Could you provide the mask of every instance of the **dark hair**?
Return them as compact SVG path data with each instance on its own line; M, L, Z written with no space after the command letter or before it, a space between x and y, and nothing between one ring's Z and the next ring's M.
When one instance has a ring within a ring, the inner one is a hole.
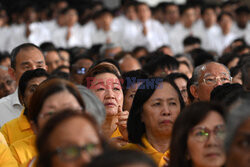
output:
M118 62L112 59L103 59L98 61L97 61L94 63L93 64L89 69L89 70L102 63L106 62L114 65L119 71L120 72L121 71L118 63L116 63Z
M134 70L136 71L131 71L127 72L122 75L123 81L122 87L123 89L123 93L125 97L125 93L126 95L128 89L133 85L136 83L138 83L138 79L139 80L147 79L148 77L148 76L144 71L140 70Z
M210 100L215 102L219 102L225 106L228 107L236 101L243 91L243 86L237 83L229 84L231 83L226 83L222 85L220 85L218 86L213 89L210 95Z
M159 78L153 77L145 80L139 87L135 95L132 105L129 115L127 123L127 127L129 142L136 144L138 144L143 145L141 139L143 135L145 132L145 126L143 122L141 120L141 115L143 111L143 104L150 98L161 83L166 82L170 84L175 90L177 92L180 103L180 111L185 105L183 99L179 90L175 83L172 82L166 78Z
M194 6L191 4L188 4L180 6L180 14L183 15L186 11L190 9L194 9Z
M218 62L225 65L225 66L229 66L227 65L235 58L239 58L239 55L232 53L225 53L227 54L223 54L219 59Z
M194 65L195 67L208 62L213 61L214 61L214 59L213 55L203 49L197 48L198 49L193 49L190 53L192 58L194 61Z
M127 165L140 164L144 164L150 167L157 167L157 166L153 160L147 155L145 153L134 150L113 150L115 151L111 151L105 152L102 154L93 159L87 166L88 167L105 167L103 166L110 167L119 167Z
M219 23L224 15L225 15L229 16L233 21L233 17L231 13L227 12L221 12L218 17L217 19Z
M248 90L250 89L250 62L248 62L244 64L241 69L242 75L242 83L244 88Z
M237 15L245 13L248 14L250 13L250 10L248 6L244 5L245 6L239 6L235 11L235 12Z
M195 83L193 76L192 78L188 80L187 84L187 88L188 98L190 102L193 102L194 100L195 99L190 90L191 85L194 85Z
M146 63L143 67L143 70L149 74L150 75L152 75L157 71L155 70L167 68L170 70L178 70L179 66L179 62L173 57L168 55L166 55L160 52L155 52L148 56L147 57Z
M51 42L45 42L41 44L40 47L43 52L51 51L52 50L56 50L56 49L55 45Z
M182 78L188 82L189 79L188 78L185 74L181 73L172 73L168 75L167 74L167 78L173 82L177 79L180 78Z
M173 128L172 132L172 136L170 146L171 153L170 156L170 161L169 166L172 167L190 167L192 166L190 161L188 160L186 155L188 151L187 147L187 143L188 137L190 130L206 118L207 115L212 111L214 111L221 115L224 119L224 110L222 106L221 105L207 102L197 102L199 103L194 103L189 106L188 106L180 113L175 122Z
M83 110L85 109L85 105L79 92L75 85L69 81L62 79L57 78L53 78L53 79L46 80L46 81L39 85L39 86L34 93L31 100L28 111L28 120L31 121L32 121L37 125L38 116L42 108L45 101L48 97L52 95L63 91L67 91L69 92L75 97L82 108Z
M6 59L9 58L10 60L10 54L7 52L0 52L0 63Z
M217 6L213 5L205 5L202 7L201 14L202 15L204 15L207 9L208 10L210 9L214 11L215 14L215 7Z
M83 111L79 113L79 110L78 112L71 109L66 109L65 111L59 112L54 116L50 119L48 121L40 132L37 138L36 145L38 153L38 162L39 166L46 167L50 167L51 165L52 167L51 162L52 157L50 153L52 150L49 149L50 144L49 140L51 135L58 126L61 126L62 123L70 119L77 117L81 118L89 122L91 125L95 130L99 138L103 149L106 147L107 147L105 142L102 137L101 138L97 125L96 127L97 124L93 118L89 115Z
M26 43L22 44L18 46L13 49L10 55L11 55L11 66L14 70L16 66L16 58L19 52L23 50L36 49L37 49L42 53L43 53L41 49L37 46L31 43Z
M107 64L99 64L94 67L89 69L87 73L85 73L83 80L82 86L83 85L89 88L91 86L91 82L92 82L91 78L96 76L96 75L105 73L109 73L114 74L120 81L121 77L119 73L118 74L118 69L115 68L115 66Z
M237 66L230 68L230 71L231 77L235 77L240 71L241 73L241 66L237 65Z
M200 38L193 36L189 35L191 36L187 36L183 41L183 44L184 46L188 46L196 44L201 44L201 42Z

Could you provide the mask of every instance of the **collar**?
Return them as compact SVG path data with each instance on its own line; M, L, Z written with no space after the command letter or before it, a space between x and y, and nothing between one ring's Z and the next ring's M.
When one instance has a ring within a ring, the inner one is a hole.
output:
M27 119L27 118L24 114L24 110L23 108L21 115L17 118L18 122L18 124L19 126L22 131L25 130L31 129L31 126L28 120Z
M19 100L18 95L18 87L14 93L10 95L11 105L14 106L18 106L22 107L22 106Z

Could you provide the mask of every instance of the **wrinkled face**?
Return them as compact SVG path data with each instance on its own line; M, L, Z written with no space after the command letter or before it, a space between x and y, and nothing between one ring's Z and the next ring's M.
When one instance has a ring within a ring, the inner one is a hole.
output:
M148 6L143 4L144 5L139 5L137 8L137 15L139 20L144 23L145 22L149 19L151 18L151 12Z
M59 148L59 149L63 150L60 154L55 154L52 158L52 166L69 167L81 167L86 164L89 163L92 157L96 156L102 152L102 149L100 144L100 140L98 136L96 131L89 121L84 118L77 117L73 117L63 122L58 126L54 129L48 140L50 150L54 151ZM78 147L80 148L84 146L88 146L89 145L95 145L95 147L87 148L89 149L78 151L80 150L74 149Z
M166 21L170 24L175 24L179 19L179 10L178 6L174 5L169 5L171 6L166 7L166 11L165 15Z
M133 100L136 92L141 83L136 83L132 85L131 85L128 89L124 97L123 110L125 110L130 111L130 110L132 106Z
M47 70L47 67L45 63L44 57L41 51L35 48L28 48L30 49L22 50L20 51L16 57L16 66L14 72L14 76L15 78L18 83L20 78L24 72L30 70L34 70L38 68L42 68L46 70Z
M81 59L77 61L72 67L73 68L72 71L73 74L72 75L74 82L78 84L82 84L84 74L85 74L92 65L93 63L94 62L88 59Z
M63 91L56 93L48 97L47 98L44 102L41 110L38 117L38 123L39 129L43 127L50 117L57 112L69 108L75 110L81 110L81 106L74 95L67 91Z
M188 135L187 147L188 151L188 156L191 160L193 165L191 166L200 167L220 167L224 165L226 157L225 156L223 149L223 142L222 138L219 138L220 132L216 131L217 127L223 126L225 124L223 119L217 112L213 111L211 111L206 117L204 120L194 127ZM205 128L210 131L208 137L209 138L204 138L207 140L201 140L202 136L204 132L205 131L201 130Z
M163 82L155 91L152 95L143 105L143 111L141 115L141 119L144 124L145 124L146 130L146 134L162 135L167 136L171 136L172 128L175 121L180 112L181 108L180 103L177 92L176 91L169 83Z
M225 166L232 167L236 166L239 167L246 167L250 166L250 154L249 150L250 146L250 118L248 118L238 129L232 142L227 158L227 165Z
M47 52L45 56L46 64L48 67L48 73L50 73L54 71L56 69L61 65L61 60L59 56L58 52L54 51L51 51Z
M230 32L232 25L232 18L231 17L227 15L223 15L221 18L220 22L219 23L220 26L223 32Z
M24 93L23 102L25 107L28 107L30 102L30 100L37 87L45 80L48 78L44 76L42 77L40 77L34 78L29 81L28 80L27 86Z
M137 18L137 14L135 8L135 6L129 6L128 9L127 9L125 14L126 16L129 20L136 20Z
M90 88L93 92L101 101L104 104L106 111L107 116L114 116L118 114L118 107L121 106L122 108L123 104L123 93L119 80L114 74L108 73L102 73L104 74L99 74L95 76Z
M14 93L14 92L16 88L16 83L11 77L8 73L9 72L1 69L0 70L0 74L1 72L0 77L0 98L4 97L10 94Z
M227 70L223 65L216 63L211 63L204 66L204 67L202 71L201 76L199 79L198 84L198 86L196 86L196 92L193 96L198 99L202 101L209 101L210 99L210 94L213 89L219 85L221 85L225 83L229 83L230 81L230 76ZM215 82L214 84L210 84L211 80L212 81L215 80Z
M187 81L185 79L181 78L176 78L178 79L174 79L176 80L174 81L177 86L179 89L181 93L183 99L186 104L188 103L188 99L187 86Z
M203 18L205 25L209 27L215 24L216 22L216 14L214 10L209 8L210 9L206 9L203 15Z

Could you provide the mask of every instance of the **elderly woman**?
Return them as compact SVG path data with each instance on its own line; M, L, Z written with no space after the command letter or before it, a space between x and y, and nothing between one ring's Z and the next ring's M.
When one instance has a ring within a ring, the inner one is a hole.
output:
M126 141L127 137L126 122L127 124L128 111L122 111L123 101L123 93L121 85L121 77L114 65L106 64L99 64L89 70L84 77L83 85L89 88L100 100L104 104L106 112L106 118L102 126L102 130L104 135L109 138L118 137L123 137Z
M172 137L170 147L171 152L170 157L170 161L169 166L172 167L223 167L226 158L223 149L223 138L225 134L225 129L224 112L223 108L219 105L206 102L200 102L198 103L194 103L187 107L183 111L179 116L176 121L173 128Z
M141 150L152 157L156 162L158 166L162 166L166 163L165 160L169 155L169 150L171 138L172 128L175 121L181 110L184 106L184 102L182 98L181 94L178 88L175 84L166 79L158 78L149 78L142 83L138 89L135 95L134 100L130 112L128 120L128 136L130 144L126 145L123 149L134 149Z
M38 158L37 163L39 167L80 167L84 166L91 161L91 159L101 153L106 147L106 145L99 133L99 130L96 123L93 118L88 115L84 113L80 113L70 109L68 109L59 113L49 120L45 126L40 133L37 140Z
M242 99L238 102L241 104L232 110L228 117L227 122L227 136L225 142L225 147L227 155L227 159L226 166L229 167L249 167L250 165L250 111L249 109L250 107L249 101L250 99L249 93L248 95L249 97L245 99Z

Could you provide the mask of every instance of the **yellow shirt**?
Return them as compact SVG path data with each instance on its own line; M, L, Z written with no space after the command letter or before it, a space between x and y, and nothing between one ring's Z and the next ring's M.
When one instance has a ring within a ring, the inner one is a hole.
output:
M32 136L28 136L28 137L21 140L17 141L10 146L10 151L11 149L12 154L18 163L20 165L21 165L29 161L36 156L37 156L37 151L35 147L36 136L34 135L30 135Z
M166 157L170 158L170 151L168 150L164 153L162 153L156 150L149 142L145 136L145 134L142 138L142 143L143 143L145 147L141 146L142 145L130 143L124 146L123 149L129 149L138 150L142 151L152 157L155 161L158 166L159 167L161 167L165 165L166 164L166 160L165 162L164 157Z
M12 120L6 123L2 126L1 131L5 138L9 146L15 142L19 140L23 139L29 136L34 134L33 130L31 128L30 124L27 119L25 115L23 114L24 110L23 110L21 114L18 118Z
M18 167L18 165L16 161L12 155L8 147L9 146L3 145L5 144L0 143L0 166L3 167Z

